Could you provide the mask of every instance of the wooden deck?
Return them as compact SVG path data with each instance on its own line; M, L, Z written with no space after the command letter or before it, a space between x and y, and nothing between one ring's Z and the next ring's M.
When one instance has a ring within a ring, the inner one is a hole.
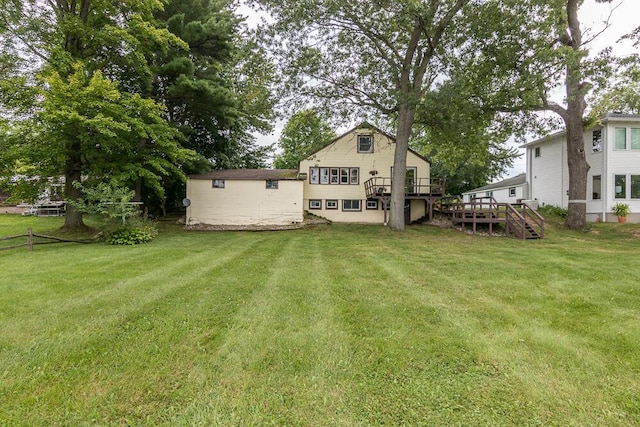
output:
M513 204L496 202L493 197L483 197L474 199L468 203L457 197L449 197L440 199L438 209L443 213L449 215L453 222L462 225L462 227L471 226L474 234L476 233L478 224L487 224L489 228L489 233L493 234L494 226L503 226L507 235L512 234L521 239L539 239L544 237L544 218L526 204L520 203Z

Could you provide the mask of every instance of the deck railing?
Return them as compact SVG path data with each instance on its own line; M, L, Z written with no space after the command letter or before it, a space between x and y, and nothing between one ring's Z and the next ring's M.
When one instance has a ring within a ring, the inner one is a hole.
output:
M525 203L518 203L516 204L509 204L507 211L507 233L513 233L519 238L523 239L532 238L544 238L544 218L537 212Z
M437 178L416 178L405 181L405 196L416 196L427 195L440 196L444 194L445 184L445 180ZM365 190L367 198L373 198L385 196L389 196L391 193L392 179L388 177L373 177L365 182Z
M504 224L506 234L512 234L521 239L544 237L544 218L526 204L521 203L515 204L499 203L492 197L482 197L473 199L466 203L459 197L443 197L440 202L440 211L449 215L454 222L464 225L468 223L472 224L474 233L476 229L476 224L489 224L490 233L492 233L493 224Z

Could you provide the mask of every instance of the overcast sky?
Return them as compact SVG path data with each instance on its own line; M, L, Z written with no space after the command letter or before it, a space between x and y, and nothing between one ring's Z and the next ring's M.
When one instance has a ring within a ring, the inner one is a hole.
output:
M610 26L588 45L591 52L597 52L608 46L612 47L615 55L621 56L626 55L634 51L630 43L617 43L621 36L627 34L640 25L640 0L616 0L611 4L600 4L593 0L586 0L580 10L580 19L586 40L603 30L605 26L605 21L609 20ZM279 138L284 122L279 122L273 134L267 135L258 135L258 144L265 145L275 143ZM512 176L525 171L525 162L523 157L517 163L512 170L508 172L507 176ZM238 11L248 16L250 25L257 20L250 9L243 8ZM339 133L347 129L338 129Z

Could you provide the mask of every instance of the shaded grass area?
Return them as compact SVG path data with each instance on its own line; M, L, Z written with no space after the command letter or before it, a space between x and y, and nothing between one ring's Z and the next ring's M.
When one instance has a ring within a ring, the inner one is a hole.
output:
M640 425L640 280L638 228L632 225L596 224L589 233L565 231L555 223L541 242L469 236L454 231L420 226L398 234L378 226L334 225L287 232L187 232L165 223L159 237L147 244L133 247L63 244L0 253L0 424L17 425L575 425ZM0 236L26 225L49 231L59 226L58 219L0 217Z

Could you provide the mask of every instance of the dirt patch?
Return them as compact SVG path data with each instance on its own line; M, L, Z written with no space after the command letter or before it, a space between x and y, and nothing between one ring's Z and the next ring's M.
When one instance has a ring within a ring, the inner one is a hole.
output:
M310 226L325 224L329 224L332 222L326 219L314 216L314 217L305 218L302 223L297 223L281 225L268 225L264 224L246 225L209 225L205 224L185 225L185 230L196 231L280 231L301 229Z

